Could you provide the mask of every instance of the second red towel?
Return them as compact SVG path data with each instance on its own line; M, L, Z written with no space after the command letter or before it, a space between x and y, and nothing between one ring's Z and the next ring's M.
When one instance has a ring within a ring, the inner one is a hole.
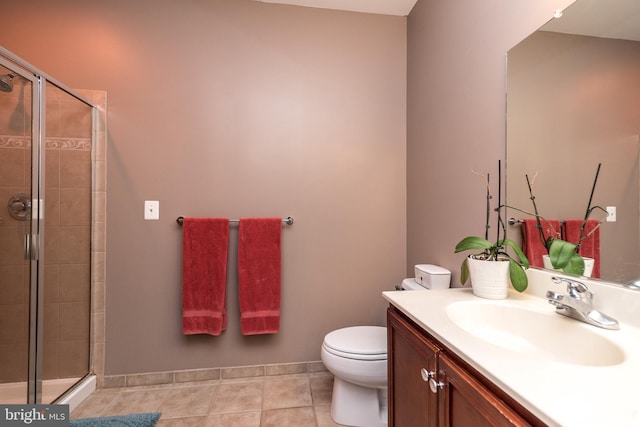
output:
M282 218L242 218L239 223L238 240L238 283L241 330L243 335L268 334L278 333L280 324L281 276L281 238Z

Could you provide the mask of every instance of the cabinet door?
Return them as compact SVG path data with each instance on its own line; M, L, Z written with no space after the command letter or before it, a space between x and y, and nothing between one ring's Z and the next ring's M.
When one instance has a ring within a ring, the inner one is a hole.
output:
M428 382L422 377L428 372L436 372L436 359L439 349L415 331L409 323L392 309L388 309L388 325L389 413L389 427L437 427L437 395L430 391Z
M506 404L448 356L441 353L439 357L439 374L438 379L441 384L439 404L440 427L478 427L527 426L531 425Z

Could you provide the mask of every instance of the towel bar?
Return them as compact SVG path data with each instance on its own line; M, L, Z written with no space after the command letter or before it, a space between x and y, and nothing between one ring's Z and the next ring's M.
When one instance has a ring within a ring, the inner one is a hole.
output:
M509 225L519 225L524 223L524 220L520 219L515 219L517 218L510 217L507 222L508 222ZM561 224L565 224L563 223L566 221L562 220L560 222Z
M282 219L282 222L287 225L291 225L294 223L294 219L291 215L287 217ZM176 221L179 225L183 226L184 216L179 216ZM230 219L229 222L232 223L238 223L241 221L238 219Z

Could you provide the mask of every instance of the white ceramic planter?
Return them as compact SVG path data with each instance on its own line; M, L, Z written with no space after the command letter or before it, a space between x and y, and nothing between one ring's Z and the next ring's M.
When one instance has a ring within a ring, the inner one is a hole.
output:
M468 256L467 260L472 288L474 295L482 298L493 299L503 299L507 298L508 290L510 284L509 275L509 262L505 260L503 261L494 261L478 260Z
M582 277L591 277L594 265L594 258L583 257L585 265L585 269ZM562 269L554 269L550 259L549 255L543 255L543 261L545 270L546 269L562 272Z

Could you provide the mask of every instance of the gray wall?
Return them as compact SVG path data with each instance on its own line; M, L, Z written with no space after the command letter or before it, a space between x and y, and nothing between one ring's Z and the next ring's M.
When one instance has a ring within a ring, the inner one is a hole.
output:
M106 357L106 375L198 368L319 360L322 338L329 330L353 324L384 324L384 303L379 294L405 278L406 248L406 18L293 7L242 0L133 2L129 1L27 1L6 5L0 30L0 44L73 88L105 89L108 94ZM234 270L228 287L229 329L220 337L181 335L181 229L174 220L179 216L295 216L295 225L283 228L282 325L278 335L246 337L240 335ZM160 200L160 221L143 221L143 200Z
M461 1L419 0L408 18L408 92L407 143L407 239L408 247L407 270L417 263L428 262L441 265L453 271L453 285L459 285L459 267L465 255L452 253L456 243L467 235L483 235L485 223L486 185L483 179L472 172L491 173L494 195L497 199L498 160L505 158L505 72L506 52L551 18L554 10L571 4L570 0L522 1L496 0L488 2Z
M470 170L495 171L498 158L504 158L504 53L549 18L553 10L570 1L496 0L489 2L420 0L409 18L309 9L238 0L154 2L60 0L55 2L25 0L4 5L0 44L74 88L106 89L109 97L108 217L106 374L116 374L319 359L319 348L324 334L333 328L360 323L384 324L384 304L379 294L399 281L417 263L434 262L456 271L462 257L452 254L454 245L462 236L482 232L483 185ZM178 215L261 216L295 215L297 224L283 230L283 323L280 335L242 339L237 329L234 294L230 285L228 329L222 337L182 337L180 330L180 231L174 221ZM160 222L142 221L143 200L160 200Z

